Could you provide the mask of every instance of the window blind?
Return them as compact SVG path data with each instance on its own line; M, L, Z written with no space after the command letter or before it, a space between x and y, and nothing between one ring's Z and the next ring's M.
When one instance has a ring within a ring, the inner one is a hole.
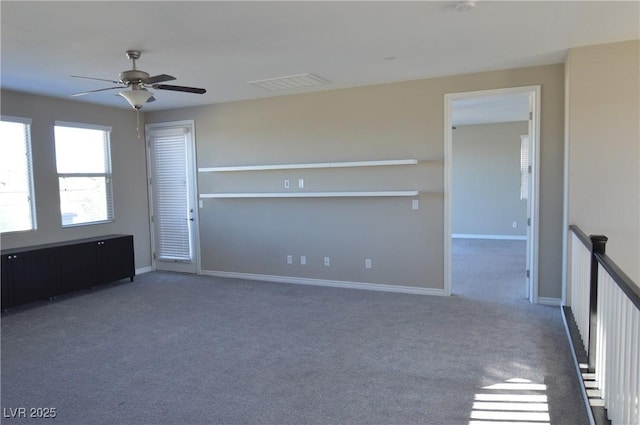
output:
M529 164L530 166L529 157L529 136L521 136L521 156L520 160L521 170L520 193L520 199L524 200L528 199L529 191Z
M109 127L57 122L54 128L56 158L60 195L61 222L63 227L102 223L114 221L114 211L112 181Z
M152 191L154 199L154 224L156 228L156 254L158 260L181 261L191 261L192 255L189 228L189 200L188 193L186 145L187 141L185 128L163 128L150 130L149 135L150 153L153 170Z
M32 230L36 229L36 222L31 151L30 128L31 120L23 118L2 116L0 120L0 128L2 151L0 159L0 233Z

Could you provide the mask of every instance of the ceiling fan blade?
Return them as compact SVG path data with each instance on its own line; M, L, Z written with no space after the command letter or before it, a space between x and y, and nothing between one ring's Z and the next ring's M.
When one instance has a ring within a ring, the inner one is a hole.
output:
M73 97L80 96L97 92L109 90L118 89L127 88L127 86L114 86L116 87L112 87L106 88L93 90L79 93L74 94L70 95Z
M181 86L170 85L160 84L154 84L152 87L155 89L166 90L177 91L198 94L202 94L206 93L206 89L200 88L189 87Z
M115 84L122 84L122 82L113 80L105 79L90 77L83 76L71 75L70 77L76 78L80 78L94 80L111 82Z
M145 84L154 84L163 82L168 81L175 80L176 78L170 75L164 74L159 74L161 75L152 76L141 80Z

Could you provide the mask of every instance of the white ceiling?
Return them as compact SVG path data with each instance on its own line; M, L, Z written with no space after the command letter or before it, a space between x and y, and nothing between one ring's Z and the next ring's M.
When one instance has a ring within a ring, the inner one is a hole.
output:
M479 1L473 11L461 13L455 10L455 1L366 2L308 1L289 2L141 1L115 2L80 1L64 2L0 1L1 26L1 88L66 98L74 93L112 86L107 82L70 78L75 75L117 80L119 72L131 68L124 52L129 48L143 51L137 67L152 74L168 73L178 78L169 84L203 87L209 91L204 95L156 91L157 101L144 106L144 110L158 110L320 90L325 90L508 68L564 62L567 48L640 38L639 1L548 1ZM311 72L329 81L327 85L279 91L269 91L246 82ZM114 90L73 98L79 101L128 108L128 104Z

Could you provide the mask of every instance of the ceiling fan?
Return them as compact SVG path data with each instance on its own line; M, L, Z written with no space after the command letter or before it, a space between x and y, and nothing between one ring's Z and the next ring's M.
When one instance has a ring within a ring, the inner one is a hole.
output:
M132 69L124 71L119 74L119 80L112 80L74 75L70 77L88 79L102 81L106 81L119 85L115 86L73 94L72 96L80 96L97 92L116 89L130 88L132 90L126 90L119 92L119 95L125 98L133 108L137 110L141 109L145 103L155 101L153 94L148 88L175 91L198 94L202 94L206 93L206 89L200 88L162 84L161 83L177 79L170 75L162 74L151 76L146 72L136 68L136 60L140 58L141 52L137 50L126 50L126 57L132 61Z

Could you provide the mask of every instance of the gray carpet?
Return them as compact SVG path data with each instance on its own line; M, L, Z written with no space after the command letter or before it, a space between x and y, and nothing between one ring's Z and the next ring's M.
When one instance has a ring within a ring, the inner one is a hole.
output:
M154 272L138 276L134 283L122 283L10 311L2 316L2 390L3 424L57 423L64 424L488 424L494 419L511 418L508 403L496 411L473 404L475 399L489 394L546 395L549 421L533 419L524 423L585 424L587 420L558 308L529 305L514 288L521 284L504 277L520 256L501 248L502 261L490 261L490 270L463 271L468 263L489 252L454 242L454 295L448 298L222 279ZM56 419L6 419L9 408L56 408ZM516 382L547 385L544 389L498 390L491 386ZM536 414L520 407L516 414Z
M525 288L526 257L526 241L517 240L452 239L452 292L464 297L514 305L527 304Z

